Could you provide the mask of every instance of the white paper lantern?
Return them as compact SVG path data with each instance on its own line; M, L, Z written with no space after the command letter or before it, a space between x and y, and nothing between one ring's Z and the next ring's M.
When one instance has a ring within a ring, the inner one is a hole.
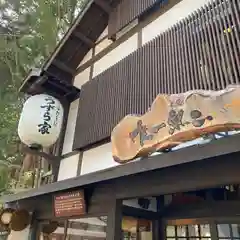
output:
M48 147L54 144L57 140L60 134L63 120L63 108L59 100L49 95L44 94L40 94L31 97L26 101L23 107L19 122L18 129L18 134L20 138L23 143L29 146L39 145L43 147Z

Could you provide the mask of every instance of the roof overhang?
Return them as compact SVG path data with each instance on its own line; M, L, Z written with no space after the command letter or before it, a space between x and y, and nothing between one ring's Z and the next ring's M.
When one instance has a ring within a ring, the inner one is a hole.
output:
M69 190L74 188L87 186L87 185L99 183L115 179L148 172L155 170L159 170L165 168L193 162L206 160L222 156L240 152L240 147L239 143L240 139L240 134L235 135L219 139L206 144L200 145L196 145L178 150L176 151L149 157L123 165L115 167L101 171L88 174L62 181L56 182L55 183L39 187L38 189L34 189L16 194L12 195L2 196L1 201L8 203L49 194L55 193L61 191Z
M52 94L56 96L65 97L71 101L78 96L80 90L73 86L73 80L76 74L76 70L81 61L91 48L94 47L96 41L107 26L108 22L109 14L113 8L120 0L90 0L83 6L82 10L74 22L60 42L50 57L45 63L42 68L37 71L31 71L26 78L20 88L20 91L32 95L44 92Z

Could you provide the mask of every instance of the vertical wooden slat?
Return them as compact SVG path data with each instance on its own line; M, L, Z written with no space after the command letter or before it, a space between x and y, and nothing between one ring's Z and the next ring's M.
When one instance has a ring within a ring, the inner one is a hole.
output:
M224 27L222 31L226 30L225 39L226 49L226 53L228 56L230 66L232 74L231 75L231 83L233 84L236 82L233 80L237 78L236 69L234 62L233 51L229 35L231 34L228 34L228 27L231 27L230 21L228 21L229 19L229 15L227 12L226 17L221 18L223 19L223 25ZM229 11L226 9L223 8L223 2L220 0L219 3L219 10L224 13L225 11L225 10Z
M240 61L239 57L240 53L239 49L240 43L240 37L237 31L239 32L240 30L240 24L239 15L240 15L238 11L237 12L236 4L235 0L232 0L232 4L228 3L228 5L231 10L231 17L234 28L233 33L233 40L235 45L234 48L235 59L237 66L240 66ZM238 67L238 76L236 80L236 83L239 83L240 81L240 70Z
M208 38L206 29L204 25L205 25L204 18L203 20L204 14L202 10L201 12L199 8L197 11L199 17L200 29L200 35L202 40L201 45L203 51L204 61L204 65L203 67L206 72L207 89L210 90L212 87L212 81L214 80L212 64L209 58L210 54L209 45L209 40Z
M170 67L171 61L170 46L169 41L170 43L169 36L169 31L167 31L165 35L166 35L166 40L165 44L166 52L167 56L166 54L166 78L165 80L167 84L167 93L170 93L172 89L170 75L170 71L171 65Z
M152 41L150 45L149 43L146 53L146 59L147 67L146 65L147 70L146 83L146 89L149 94L148 93L147 95L145 91L146 96L146 103L147 105L145 107L147 110L150 106L150 104L153 99L153 83L152 79L154 79L153 76L153 66L155 65L154 62L155 60L153 52L154 52L153 48L154 44L154 41Z
M192 14L189 18L190 32L193 34L190 34L191 41L193 42L192 53L194 64L195 71L196 71L195 75L197 76L197 80L196 85L197 85L197 89L203 89L203 77L201 73L201 69L200 58L201 60L200 54L198 41L197 32L198 31L195 27L196 20Z
M204 41L201 29L202 28L201 23L201 21L200 16L198 12L196 12L193 14L197 16L196 21L195 29L196 29L198 40L198 46L200 54L200 69L203 80L203 88L206 89L208 88L208 83L207 85L208 80L207 80L209 75L209 71L206 65L206 56L205 51L203 47Z
M198 79L197 79L195 74L194 76L194 63L192 59L194 52L192 50L192 44L191 40L190 35L192 35L191 31L189 34L189 27L187 19L184 22L185 27L186 31L187 52L187 56L189 69L189 75L190 89L196 89L196 83Z
M225 88L228 84L240 83L240 70L239 66L240 60L240 1L236 0L211 0L211 2L202 8L193 13L187 18L179 22L163 33L93 79L82 87L79 108L76 130L74 145L74 149L84 148L97 142L110 137L111 132L115 125L127 114L144 114L152 103L157 94L166 93L179 93L194 89L210 89L215 90ZM130 11L132 16L138 13L138 10L146 8L154 0L144 1L141 4ZM223 32L229 28L232 30ZM119 13L124 10L120 8ZM121 24L124 24L123 19Z
M226 33L228 46L230 54L230 56L232 64L231 64L233 68L233 72L234 78L233 83L236 83L236 79L238 78L238 70L239 66L240 65L236 66L235 56L234 58L234 52L237 52L237 48L235 42L234 35L230 33L231 34ZM231 29L231 33L232 31L232 23L230 19L230 15L229 12L230 10L226 4L227 4L224 0L221 5L220 3L222 13L223 12L227 12L226 17L227 18L224 18L223 17L225 26ZM239 65L239 60L238 63ZM238 57L237 58L238 60Z
M216 80L218 83L218 89L220 89L224 87L224 82L223 69L221 66L221 60L219 52L217 48L218 48L217 38L216 35L215 31L216 25L213 19L214 19L214 15L212 10L213 6L211 4L207 4L209 5L205 7L207 8L206 19L210 18L209 19L209 32L210 37L212 54L214 55L215 53L215 57L213 57L215 66L215 78L218 77L220 78L218 82L216 78Z
M220 62L220 66L223 70L224 76L224 84L222 85L223 89L226 85L226 82L228 78L227 68L226 67L227 65L225 57L223 52L222 39L220 32L221 27L220 22L221 21L217 19L217 20L215 20L215 27L216 42L215 44L216 52L220 53L221 58ZM211 4L214 17L215 15L215 19L216 19L217 15L218 15L216 9L217 6L214 0L210 0L212 1Z
M162 77L163 81L164 93L168 93L169 88L168 90L167 74L167 47L166 34L163 34L163 58L162 63L164 67L163 69L163 73Z
M180 73L181 80L180 82L181 86L180 91L182 92L186 91L186 78L185 65L184 60L185 62L184 54L183 37L181 25L181 23L178 23L177 26L179 35L178 36L179 40L179 44L178 47L180 50L180 54L179 65L181 70Z
M161 76L158 80L160 85L161 90L162 88L162 93L166 93L165 87L164 84L164 70L165 72L164 67L165 67L164 62L164 40L163 35L164 34L160 35L159 40L160 38L159 45L160 50L159 53L159 58L160 72Z
M173 51L172 41L171 34L171 30L169 30L168 33L168 42L169 58L169 71L168 78L170 79L168 79L170 87L170 91L168 91L173 93L174 92L173 73L173 56L172 49Z
M205 24L206 36L206 46L208 50L207 54L209 55L207 56L210 69L211 69L210 73L211 78L210 83L210 89L214 89L215 90L220 89L219 73L217 69L217 65L214 51L213 40L211 34L211 16L208 16L208 13L210 9L208 9L208 6L204 6L206 7L201 9L204 14L203 15L203 20Z
M223 32L227 27L223 25L225 25L222 17L221 16L219 21L220 25L220 29L222 37L221 39L223 44L223 50L227 65L228 80L229 78L232 85L234 82L232 71L232 67L231 65L230 58L226 41L226 38L223 37ZM218 0L216 1L217 5L216 7L217 13L220 17L223 13L221 13L221 9L220 8L221 2L219 2Z
M172 60L172 64L171 75L173 87L173 93L177 93L177 84L179 80L178 76L176 60L176 35L174 33L174 29L173 26L170 30L171 45L170 45L172 52L171 50Z
M142 54L140 54L140 51L142 51L142 49L135 52L138 54L134 55L134 62L135 62L137 66L136 67L137 70L135 74L138 73L137 74L137 78L134 74L133 84L134 85L132 85L134 89L133 93L135 96L135 104L136 106L135 113L139 114L143 113L141 111L143 108L144 99L142 102L139 97L141 95L140 88L140 80L145 74L146 69L144 67L143 69L142 61L139 61L140 57L141 59ZM142 82L143 87L144 89L144 86L145 82Z
M179 61L180 61L180 54L179 41L179 37L178 30L176 25L173 26L173 27L175 38L175 44L174 44L176 59L175 58L176 70L176 75L177 79L175 80L176 82L177 87L176 90L177 93L181 92L181 73Z
M146 107L146 106L148 99L148 97L147 92L149 91L148 88L148 70L149 72L148 65L149 61L148 57L149 47L149 43L143 50L144 50L143 53L140 49L138 57L142 59L138 61L142 62L141 63L142 71L142 75L140 68L139 71L140 73L138 81L138 94L140 94L143 101L140 100L140 98L139 98L140 106L139 113L141 113L141 115ZM142 53L142 54L140 53L141 51ZM143 90L144 89L146 90Z
M152 96L154 100L160 90L160 67L158 63L159 63L160 47L160 39L158 38L153 41L153 45L151 51L151 56L153 60L152 62L153 62L151 69L152 73L152 78L157 80L153 81L150 78L150 80L152 83L152 92L153 92Z
M191 86L190 73L189 75L190 69L188 68L190 68L188 52L187 48L189 48L191 47L187 45L186 33L186 29L185 20L184 20L181 25L181 29L183 37L182 39L183 41L183 45L184 59L183 64L184 62L184 68L183 70L185 74L184 78L186 82L186 90L183 91L190 90L192 89Z

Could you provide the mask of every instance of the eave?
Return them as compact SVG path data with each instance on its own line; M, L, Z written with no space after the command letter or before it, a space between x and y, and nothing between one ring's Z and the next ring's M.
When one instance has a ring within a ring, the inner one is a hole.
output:
M96 41L107 26L108 24L109 13L112 9L120 0L90 0L85 5L83 9L61 41L59 43L53 53L37 74L32 72L27 76L20 88L20 91L31 95L44 92L49 93L58 97L64 97L71 101L78 97L79 89L73 86L73 80L76 74L76 70L83 58L95 44Z
M232 154L240 152L240 147L239 143L240 139L240 134L239 134L213 141L209 143L201 145L196 145L178 150L176 151L149 157L143 159L139 161L135 161L127 164L115 167L101 171L88 174L80 176L66 180L43 186L37 189L33 189L28 191L12 195L4 196L1 199L1 201L6 202L13 202L30 198L72 189L87 186L87 185L99 183L130 176L142 174L147 172L159 170L183 164L188 164L193 162L206 161L212 159L216 159L216 162L218 157L223 157Z

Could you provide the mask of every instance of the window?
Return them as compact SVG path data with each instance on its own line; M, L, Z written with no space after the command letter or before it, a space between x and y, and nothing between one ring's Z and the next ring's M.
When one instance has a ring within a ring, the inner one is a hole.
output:
M218 238L222 240L235 240L240 239L240 224L218 224L217 226Z
M168 240L173 240L177 239L182 240L189 240L187 239L196 240L201 240L199 239L206 240L211 240L210 227L210 225L208 224L202 224L198 225L185 225L171 226L167 226L166 231L166 236Z
M105 217L82 218L78 219L73 219L68 221L67 235L65 240L76 240L81 239L88 240L92 239L105 240L106 238L107 217L103 216Z
M43 234L41 231L42 227L44 224L44 222L40 223L39 228L39 232L37 240L76 240L105 240L106 238L107 217L103 216L103 217L80 218L78 219L71 219L60 221L58 222L58 226L56 230L50 234Z
M45 223L46 222L41 222L39 228L40 226L39 230L39 232L40 230L39 235L37 239L40 240L46 240L44 239L53 240L64 240L64 236L65 232L66 221L59 221L58 224L58 226L56 230L50 234L43 234L41 230L42 229L44 224L47 224L47 222ZM50 228L51 230L51 227Z

